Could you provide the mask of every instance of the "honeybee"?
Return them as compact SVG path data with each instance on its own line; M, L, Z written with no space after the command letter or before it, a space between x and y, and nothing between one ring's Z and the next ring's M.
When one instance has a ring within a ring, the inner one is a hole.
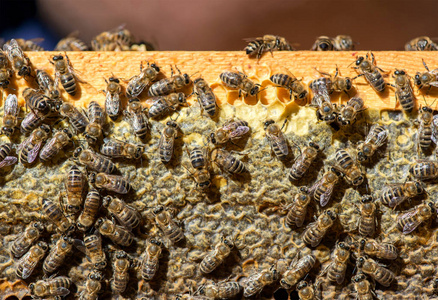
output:
M276 124L274 120L270 119L264 122L265 135L269 142L272 150L279 159L282 160L286 159L289 153L288 144L286 139L282 131L286 123L286 119L281 128Z
M241 174L247 172L246 166L245 165L242 161L235 157L231 155L231 153L223 149L218 148L214 148L211 152L211 160L221 167L221 168L230 173L235 174Z
M11 39L9 43L3 45L3 50L5 51L8 58L12 66L19 76L31 76L32 70L29 58L25 56L21 48L15 39Z
M182 230L176 223L172 218L171 209L167 208L166 210L163 206L157 206L152 212L155 222L158 226L163 232L166 237L174 244L180 241L184 238L184 234Z
M63 297L68 295L71 291L69 289L73 281L68 277L64 276L59 276L57 277L51 277L47 279L39 280L35 283L31 283L29 286L30 292L33 298L37 297L44 297L44 299L53 299L50 297L55 297L59 296ZM42 299L38 298L36 299Z
M134 38L130 31L124 28L124 24L114 29L107 31L101 33L97 36L91 41L92 49L95 51L130 51L130 46L133 42Z
M65 206L65 211L71 215L78 213L81 207L83 201L82 197L86 186L86 180L83 174L75 164L70 169L66 178L64 182L67 193L67 202Z
M100 153L106 156L113 158L120 158L133 159L137 160L141 158L144 151L144 146L136 145L124 142L119 140L113 139L105 138L103 144L100 149Z
M82 231L87 231L94 223L101 204L101 199L100 195L97 190L93 187L91 187L86 197L84 202L83 209L77 220L77 228Z
M12 145L11 143L7 143L0 146L0 168L10 166L16 163L18 159L17 158L13 156L9 156L9 155L12 150Z
M395 84L387 84L392 87L396 89L395 93L396 99L401 105L404 111L410 113L413 109L415 105L415 96L412 89L410 81L410 76L403 70L398 70L397 68L392 76L395 80Z
M307 274L313 267L316 261L316 257L314 255L310 254L298 260L298 255L291 264L291 265L288 269L282 276L283 277L280 281L281 286L286 289L290 289L297 284L297 282Z
M382 125L374 124L371 128L364 142L360 142L357 148L358 153L357 156L358 161L362 162L367 160L371 158L374 154L376 150L382 146L387 140L388 136L388 130Z
M239 97L241 97L242 93L246 96L250 95L251 96L256 96L260 91L261 84L256 84L251 80L249 79L247 75L241 72L236 72L231 71L227 72L220 73L220 78L224 85L231 88L239 90Z
M48 247L46 243L40 240L36 245L32 246L26 254L17 262L16 269L16 276L22 279L27 279L33 272L37 264L41 261L48 249Z
M432 141L433 131L432 127L433 119L433 111L429 106L425 106L421 107L420 106L418 120L414 123L419 125L417 133L416 138L417 152L421 148L423 151L430 147Z
M126 91L127 98L130 99L138 97L145 87L149 85L153 81L154 81L160 72L160 68L155 64L150 64L147 61L147 67L143 69L143 64L141 61L140 68L140 74L132 77L131 78L128 84Z
M216 102L216 98L212 90L206 81L202 78L198 78L194 80L194 87L195 93L197 96L197 100L202 110L205 110L209 116L213 117L216 113L216 108L217 104Z
M159 267L159 260L162 250L162 243L159 241L154 239L150 239L147 241L147 245L143 255L143 258L141 264L141 277L145 280L152 280L156 273Z
M54 51L59 51L63 52L68 51L88 51L88 46L81 40L76 36L78 36L78 32L76 31L71 33L66 37L60 40L55 47Z
M358 114L366 109L364 106L364 102L362 98L356 96L352 98L348 101L346 106L342 105L341 106L339 110L338 123L343 126L346 126L352 124L356 121L357 117Z
M131 262L126 252L122 250L120 250L115 253L115 259L113 262L113 277L111 281L111 287L112 291L116 294L120 294L124 292L129 281L129 271L131 264Z
M301 100L301 101L307 98L308 92L305 87L305 86L300 79L299 81L293 74L284 74L279 73L275 74L270 77L270 81L279 86L288 89L290 94L290 98L291 100L293 95L294 99L295 100Z
M221 127L217 128L215 132L210 134L210 141L215 145L227 143L228 141L232 141L240 138L244 135L249 132L250 129L247 122L242 120L235 119L230 119L225 122Z
M210 175L205 157L203 152L200 148L196 147L189 153L190 159L190 163L189 168L185 167L188 171L194 178L196 183L196 187L206 190L211 186L211 182Z
M118 79L113 76L108 79L108 82L105 78L106 85L107 83L107 88L104 92L106 93L105 106L105 110L111 120L116 121L120 112L120 106L121 104L120 95L122 92L122 88L120 84L120 80Z
M55 78L60 81L65 91L71 96L75 96L77 89L77 83L78 79L66 53L65 58L61 55L53 56L49 63L54 64L55 70Z
M44 119L52 112L53 106L53 101L52 101L48 98L36 90L35 90L31 88L27 88L23 91L22 95L25 100L27 106L39 117L43 119Z
M292 226L300 227L303 225L307 212L307 207L311 200L307 187L301 187L300 192L295 195L292 203L284 207L283 209L288 211L285 221L287 225Z
M22 121L20 127L21 134L22 133L27 135L42 124L43 119L36 115L33 111L29 111L29 112L26 116Z
M344 174L344 178L350 183L355 186L357 186L363 183L364 177L363 171L362 171L360 166L345 149L338 149L335 155L337 165L338 164L340 171Z
M436 208L433 202L429 201L428 202L420 204L409 211L397 217L397 226L403 234L408 234L415 230L420 224L429 219L436 213Z
M370 276L375 280L385 287L389 287L395 278L395 276L393 272L383 267L372 259L362 256L357 259L356 266L364 273Z
M310 106L317 108L316 113L318 120L324 121L328 124L333 123L336 119L336 112L334 107L330 99L330 91L332 91L332 84L331 79L324 77L312 81L309 85L310 90L311 89L313 96L311 101Z
M259 37L254 39L245 39L245 41L249 42L245 49L247 55L251 57L256 55L257 59L261 58L262 54L269 51L272 55L273 51L296 51L284 37L272 35L264 35L263 37Z
M174 71L171 65L171 78L165 78L151 85L148 92L148 96L160 96L167 95L171 93L175 93L176 91L181 89L187 86L191 83L190 76L187 74L182 74L178 67L175 64L175 67L179 74L174 76Z
M20 257L26 253L34 242L38 240L44 230L44 225L40 222L31 222L25 229L13 242L11 248L11 252L13 256L17 258Z
M269 269L260 271L261 272L256 273L248 278L244 287L244 291L243 293L244 297L250 297L260 293L266 285L269 285L274 282L278 280L279 276L278 272L274 263Z
M58 81L55 82L49 75L46 71L37 68L36 73L36 80L41 91L45 92L45 96L53 100L59 100L61 93L59 89L58 88Z
M327 273L327 277L329 281L335 281L341 285L344 280L348 262L350 257L350 246L343 242L341 242L336 244L336 249L334 250L333 259L331 263L327 267L327 269L323 271Z
M311 49L311 50L316 51L331 51L335 50L334 47L334 39L326 36L321 36L317 38Z
M19 161L23 164L32 164L38 156L39 151L43 143L47 140L49 135L51 131L50 126L43 124L39 128L35 129L29 137L20 144L18 148L19 150Z
M67 146L70 142L72 139L73 135L71 131L67 128L65 128L55 133L51 139L47 142L41 150L40 154L39 155L40 159L42 162L46 162L50 160L58 154L60 150Z
M105 268L107 264L105 252L103 251L102 244L102 239L99 233L94 233L92 234L88 234L84 236L84 243L86 250L86 254L95 269L103 269Z
M319 146L311 141L309 144L310 145L305 147L301 152L300 148L301 155L297 158L292 166L290 171L288 175L289 180L293 181L300 180L309 169L311 165L318 155L319 150Z
M129 230L136 228L140 223L141 218L139 212L134 208L126 204L123 200L111 196L107 196L103 198L102 205L115 217L116 217L119 222Z
M405 51L437 51L438 49L438 45L434 42L428 37L426 36L422 36L413 39L409 41L409 42L405 44Z
M352 281L356 292L356 296L358 300L372 300L375 298L375 294L372 290L370 282L367 280L365 275L364 274L360 274L352 277Z
M77 132L84 132L89 122L87 118L81 113L80 113L78 109L71 104L69 103L63 103L61 107L60 108L60 112L61 116L62 116L69 119L70 124L74 127Z
M112 173L116 171L116 167L112 161L105 157L101 155L96 153L90 149L84 149L81 147L79 147L74 150L73 157L76 158L83 165L97 172L108 173Z
M65 216L60 208L52 201L48 199L44 198L42 200L42 209L48 220L52 222L56 225L56 229L62 233L65 233L72 230L74 228L72 224L70 222Z
M427 71L423 73L417 72L415 76L415 85L419 88L417 89L421 89L424 87L429 87L429 92L432 86L437 88L438 86L438 68L431 71L429 69L423 58L422 60L423 64Z
M168 121L165 128L163 129L158 146L159 151L159 155L162 162L166 164L170 161L173 155L174 147L174 142L177 137L178 133L178 126L176 122L172 121Z
M402 184L392 184L385 187L380 198L381 203L390 207L393 208L400 204L404 201L408 199L419 195L425 192L424 187L422 183L418 181L408 181Z
M132 127L135 134L140 140L144 140L148 132L149 126L148 119L145 114L145 108L143 108L138 98L133 99L129 99L127 108L124 112L124 114L128 119Z
M216 245L214 250L209 252L202 260L199 266L201 272L205 274L211 273L213 271L230 255L231 251L234 246L234 243L222 236L220 242Z
M133 237L132 233L127 230L122 226L116 225L114 220L110 220L101 218L98 218L95 224L95 228L99 230L99 233L109 238L116 244L123 246L127 246L131 245L133 241Z
M334 92L343 92L349 95L348 92L352 89L353 85L353 80L357 78L356 77L352 78L348 77L344 77L338 76L340 72L339 73L339 69L336 65L336 71L334 76L330 75L330 74L316 70L321 74L325 76L326 77L319 78L313 81L317 84L317 81L325 81L325 83L321 83L326 86L330 94Z
M96 300L98 299L98 295L102 289L103 273L97 270L92 270L89 274L85 284L85 289L81 292L79 296L79 300Z
M234 297L238 295L242 288L239 282L227 281L222 281L222 282L203 285L198 289L199 294L205 296L210 298L208 299L229 299Z
M359 209L360 213L360 217L358 221L358 231L360 235L365 236L373 236L376 230L376 224L377 222L376 217L376 213L377 209L376 205L373 201L373 197L371 195L367 195L361 198L361 203Z
M13 70L9 67L9 63L8 59L3 51L0 48L0 87L4 89L8 88L10 81L14 74Z
M351 37L346 35L338 35L333 39L334 49L338 51L349 51L354 50L354 43Z
M310 188L309 193L313 195L315 200L320 202L320 205L323 207L327 205L331 197L334 187L338 182L342 174L336 168L332 167L327 171L324 174L321 179L320 179Z
M429 160L417 160L415 164L411 167L409 171L413 175L415 179L421 180L425 180L434 179L438 177L438 163L437 161Z
M95 144L98 140L102 138L102 128L104 125L106 118L105 112L99 104L95 101L91 101L88 106L88 114L89 122L85 130L84 135L87 140L89 144Z
M128 181L124 177L117 175L111 175L104 173L97 173L99 174L92 173L89 180L91 184L92 184L97 188L115 192L121 194L127 194L131 190L131 186Z
M162 96L157 97L153 98L154 101L149 110L148 114L149 118L152 118L160 116L164 113L169 110L175 111L181 106L188 106L186 95L181 92L179 93L172 93L168 95Z
M318 218L315 222L309 224L306 228L302 235L302 238L304 242L312 247L315 247L319 245L322 239L326 233L332 226L337 217L336 211L330 209L323 212Z
M28 39L30 40L22 39L15 39L16 42L23 52L24 51L45 51L45 49L41 46L37 44L40 43L45 39L41 38L35 38L33 39ZM5 45L10 45L11 41L12 40L5 42Z
M45 273L52 273L56 271L64 262L65 258L72 253L72 249L74 240L70 237L64 236L59 239L51 250L48 255L44 261L43 265L43 269Z
M18 117L19 109L17 96L13 94L9 94L6 99L4 103L3 122L3 126L1 130L1 133L9 137L13 134L18 123Z
M373 256L379 259L395 260L398 256L398 251L396 247L392 244L390 243L386 243L378 242L372 239L363 239L359 241L360 245L360 250L365 252L365 254Z
M384 72L383 70L376 66L375 59L373 53L370 53L371 61L369 58L369 54L367 53L365 58L361 56L357 57L355 63L356 67L352 67L360 74L356 78L364 75L366 79L373 89L378 92L383 92L387 84L384 80L382 75L380 72Z

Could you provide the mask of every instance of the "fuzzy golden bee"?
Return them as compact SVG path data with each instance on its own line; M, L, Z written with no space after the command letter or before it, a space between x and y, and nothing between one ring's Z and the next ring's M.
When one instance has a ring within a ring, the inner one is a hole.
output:
M103 134L102 130L104 125L106 121L106 116L105 112L101 106L95 101L91 101L88 106L88 114L89 122L86 127L84 132L84 136L90 145L94 145L102 138Z
M54 49L54 51L59 51L63 52L68 51L87 51L89 50L87 45L81 40L77 37L79 33L80 32L76 31L71 33L66 37L60 40L57 44Z
M418 180L427 180L434 179L438 177L438 161L432 160L428 160L424 159L422 160L417 160L409 170L413 177Z
M7 144L0 145L0 169L4 167L10 166L16 163L18 160L16 157L8 155L11 153L13 146L13 144L11 143L5 143Z
M53 101L37 90L35 90L31 88L26 88L23 92L22 94L27 106L28 107L39 117L43 119L45 119L52 111L53 105Z
M112 161L105 157L101 155L96 153L90 149L86 149L79 147L74 150L73 157L77 159L79 163L97 172L108 173L112 173L116 171L116 167Z
M306 187L301 187L300 192L295 195L293 202L283 208L283 210L288 211L286 216L285 221L287 225L292 226L300 227L303 225L307 212L307 207L311 201L311 195Z
M55 277L51 277L47 279L38 280L36 283L31 283L29 286L30 291L34 298L39 299L45 298L43 299L52 299L52 297L62 297L66 296L71 293L69 289L73 282L69 277L63 276L59 276Z
M318 155L319 151L319 145L311 141L308 146L306 146L302 151L300 148L300 155L294 162L288 175L289 180L294 181L300 180L309 169L315 159Z
M395 280L395 276L393 272L387 269L376 262L372 259L362 256L357 259L356 264L358 269L371 277L376 281L385 287L389 287L394 280Z
M247 279L245 284L243 293L244 297L250 297L258 294L262 291L265 286L269 285L278 280L279 274L274 264L268 269L266 269L254 274Z
M214 148L211 152L210 157L211 155L211 160L223 169L228 172L232 174L241 174L247 172L247 169L244 163L229 152L223 149L218 148Z
M33 52L40 51L45 51L45 49L41 46L38 44L44 41L44 39L43 38L23 39L17 38L19 39L15 39L16 42L22 50L23 51L35 51ZM6 42L5 45L9 45L11 44L11 40L10 40Z
M350 36L346 35L338 35L333 39L334 49L338 51L349 51L354 50L354 44L353 40Z
M302 280L296 285L296 289L298 293L298 296L300 300L322 300L321 290L320 292L316 289L318 288L317 284L314 285L310 282L308 282L304 280Z
M286 138L282 131L286 123L286 120L281 128L276 124L274 120L270 119L264 122L264 126L265 134L266 138L267 138L272 150L277 157L281 160L286 159L289 153L288 143Z
M332 92L332 83L330 79L325 77L320 78L310 82L309 87L313 94L311 101L310 106L317 108L316 113L318 120L325 121L328 125L336 121L336 111L334 106L331 102L330 95L331 90Z
M140 68L140 74L132 77L131 78L126 89L126 94L128 99L132 99L138 97L144 89L154 81L157 77L161 69L155 64L151 64L147 61L147 67L143 69L143 64L141 61Z
M407 181L402 184L392 184L385 187L382 192L380 198L380 202L392 208L396 207L403 202L408 199L419 195L425 192L424 186L421 182L417 181Z
M321 241L327 232L333 225L337 218L337 214L333 209L328 209L321 214L315 222L311 223L307 226L305 230L302 234L302 238L305 244L312 246L310 247L315 247L319 245Z
M40 222L31 222L25 229L13 242L11 246L11 252L13 256L17 258L23 256L29 249L33 243L39 239L44 230L44 225Z
M20 127L20 132L26 135L30 134L30 133L42 124L43 119L37 116L33 111L29 111L29 112L22 121Z
M174 142L178 135L178 126L176 122L172 121L168 121L165 128L163 129L158 146L159 154L161 161L166 164L167 163L171 160L173 155L174 149Z
M348 77L343 77L339 76L340 72L339 73L339 69L336 65L336 69L334 77L330 74L325 72L322 72L316 69L320 74L324 76L324 77L314 80L317 81L326 81L321 84L326 86L330 95L332 93L335 92L343 92L348 95L349 95L349 90L350 92L353 87L353 80L357 78L356 77L352 78Z
M397 259L398 255L398 251L396 247L391 243L387 243L377 242L376 240L370 239L361 239L359 242L359 249L368 255L373 256L379 259L393 260Z
M105 268L107 264L106 256L102 246L102 240L101 236L98 232L96 233L86 234L84 237L84 242L85 252L88 258L92 264L94 269L100 270Z
M201 110L206 111L209 116L211 117L215 116L216 112L217 103L216 102L216 97L207 82L202 78L198 78L194 80L194 89L195 93L197 96L197 100L201 108Z
M432 138L435 138L433 126L433 109L427 106L421 106L419 112L418 119L414 123L418 125L418 129L416 137L416 141L417 151L421 148L423 151L427 150L430 146L432 142Z
M122 92L122 88L120 84L120 80L118 79L113 76L108 79L108 81L105 77L105 81L107 85L106 91L102 91L107 94L106 95L105 102L105 112L107 113L111 120L116 121L120 113L120 111L121 101L120 96Z
M39 155L41 161L43 162L47 162L54 158L56 155L72 141L73 135L71 131L67 128L65 128L55 133L52 138L48 140L48 141L41 150L40 154Z
M355 123L359 114L366 109L364 105L364 101L361 97L355 96L348 101L346 105L342 105L337 109L339 110L338 114L338 118L337 120L339 124L343 126L347 126Z
M88 275L88 277L85 283L85 288L79 295L79 300L97 300L98 298L98 294L101 292L102 288L102 282L104 277L101 271L96 270L92 270Z
M437 51L438 49L438 45L430 38L426 36L422 36L413 39L406 43L404 49L405 47L405 51Z
M308 93L305 86L302 82L302 81L297 79L293 74L289 72L289 74L278 73L274 74L270 77L270 81L279 86L285 88L289 91L290 97L291 100L293 95L295 101L300 100L298 101L303 101L307 99Z
M109 238L116 244L123 246L129 246L133 241L133 236L131 232L127 230L122 226L116 225L114 220L110 220L101 218L98 218L95 224L95 228L99 230L100 234L104 235L104 236Z
M77 82L79 80L71 64L67 54L65 54L65 58L61 55L56 55L51 58L50 63L54 65L55 69L55 78L57 78L67 93L72 96L75 96L77 91Z
M28 251L16 264L16 276L22 279L27 279L33 272L38 263L42 260L46 253L48 249L48 247L46 243L40 240L36 245L32 246Z
M231 141L242 138L245 134L249 132L250 128L247 121L240 120L229 119L220 127L210 134L209 140L215 145L224 144Z
M215 245L215 249L206 255L200 263L199 268L202 273L207 274L213 272L230 254L234 246L234 243L222 236L219 243Z
M161 96L152 98L153 103L149 109L148 114L149 118L155 118L161 116L168 111L176 111L180 106L184 107L188 106L187 99L186 95L181 92L179 93L172 93L168 95Z
M12 136L12 135L17 127L18 123L18 116L20 109L19 109L17 96L14 94L9 94L5 100L3 110L4 108L3 117L3 126L1 129L1 133L9 137Z
M304 277L313 267L316 261L316 257L311 254L305 256L298 260L299 255L298 254L294 260L291 265L286 272L282 275L282 279L280 281L280 285L286 289L290 289L296 285L300 279Z
M349 153L349 152L343 149L339 149L336 151L335 158L336 162L339 169L343 174L345 179L354 186L357 186L363 183L365 176L363 171L361 167Z
M436 215L436 208L434 202L428 201L419 205L418 205L406 213L402 214L397 217L397 226L400 231L404 234L408 234L415 230L420 224L430 219L434 215Z
M333 254L333 257L331 262L324 271L327 273L327 279L338 284L342 284L344 280L348 262L350 257L350 253L351 247L344 242L340 242L336 244L336 247Z
M73 238L66 236L62 236L51 249L48 255L45 259L43 265L43 269L46 274L49 274L54 272L61 267L65 260L67 256L71 254L73 250L73 245L74 241Z
M376 204L375 204L371 195L366 195L362 197L360 206L358 208L360 216L358 220L358 231L360 235L365 236L373 236L376 231L377 223L376 215L377 209Z
M6 89L9 86L11 78L13 77L14 71L10 68L8 59L5 53L0 48L0 88Z
M137 227L140 223L141 217L138 211L134 208L125 203L124 201L115 197L109 196L104 196L102 206L106 208L110 214L116 218L120 223L128 229L133 229Z
M69 122L73 127L76 131L81 133L84 132L89 122L88 120L76 107L69 103L63 103L61 107L60 108L60 113L64 118L68 118Z
M236 296L241 292L242 288L239 282L231 281L222 281L218 283L204 284L198 289L198 293L203 296L208 297L211 299L228 299L232 298Z
M128 194L131 190L131 186L128 181L124 177L117 175L110 175L105 173L101 173L95 174L96 173L91 173L89 178L89 182L94 185L98 189L102 189L120 194Z
M84 232L88 230L94 223L96 219L97 214L99 211L101 204L101 197L98 191L93 187L91 187L84 201L83 208L77 220L77 224L76 225L79 230Z
M378 148L382 147L387 140L389 134L387 129L382 125L374 124L371 128L367 136L366 137L364 142L360 142L357 147L357 157L358 161L362 162L370 159L374 154Z
M42 210L44 213L47 219L51 221L55 225L57 230L62 233L66 233L74 229L74 225L67 219L63 212L58 205L54 202L46 198L42 198Z
M190 174L194 177L197 187L203 190L207 190L211 186L211 182L210 173L207 165L207 161L203 152L200 148L194 147L189 154L190 160L190 165L187 167L185 167Z
M310 50L315 51L331 51L335 50L334 45L334 39L327 36L319 36L316 40L312 46Z
M365 58L362 56L357 57L355 63L356 67L352 67L360 74L356 77L365 76L365 78L374 90L378 92L383 92L385 89L387 84L384 79L382 73L386 73L376 65L375 60L374 54L372 52L366 54ZM371 61L370 57L371 55Z
M145 139L148 133L149 128L149 124L148 119L145 113L146 108L143 108L138 98L129 99L127 109L123 112L129 122L133 130L135 135L141 140Z
M73 215L79 212L81 208L83 200L83 194L86 188L86 180L83 174L75 164L70 169L66 177L64 182L67 193L67 202L65 205L65 210L69 215Z
M150 239L147 241L147 245L143 255L143 258L141 264L141 277L145 280L152 280L156 273L159 267L159 259L161 255L162 251L162 243L159 241L154 239Z
M245 48L246 53L249 57L256 56L259 60L264 52L269 52L272 54L273 51L293 51L295 50L285 38L280 36L270 35L263 35L265 36L252 39L244 39L249 43Z
M359 274L352 277L352 280L356 294L357 299L360 300L372 300L376 298L377 298L373 290L372 289L371 283L367 280L365 274Z
M36 80L41 91L43 91L45 96L53 100L59 100L61 96L61 93L58 87L58 80L54 81L46 71L37 68L36 73Z
M115 258L113 262L113 268L114 272L111 281L111 287L112 291L116 294L122 294L126 289L127 285L129 281L129 271L131 264L130 258L129 258L127 252L120 250L115 253Z
M342 173L332 166L330 169L323 174L322 178L317 181L309 190L309 193L312 194L315 200L320 202L320 205L323 207L327 205L331 197L333 190L335 186L338 182L342 175Z
M40 150L42 145L48 138L51 131L50 126L43 124L38 128L34 130L30 136L19 145L18 150L18 156L20 163L25 164L32 164L38 156Z
M182 74L178 67L176 65L175 67L178 72L178 75L174 75L174 71L171 65L171 77L162 79L156 82L149 87L148 95L154 97L166 95L173 93L189 85L191 82L190 76L187 74Z
M224 85L230 88L234 89L238 89L240 98L244 93L244 96L256 96L260 91L261 84L257 84L250 80L246 74L239 72L230 71L228 72L224 72L220 74L220 78Z
M31 64L29 59L23 52L23 51L15 39L11 39L9 42L3 45L3 49L7 56L12 66L19 76L23 76L24 77L32 75L32 69Z
M103 144L100 149L100 153L106 156L113 158L119 158L132 159L136 160L141 159L144 152L144 146L137 145L129 143L124 142L116 139L105 138Z
M162 206L157 206L152 212L152 216L154 221L164 234L171 242L175 244L184 239L184 233L182 230L173 219L172 216L173 215L172 210L168 208L166 209Z

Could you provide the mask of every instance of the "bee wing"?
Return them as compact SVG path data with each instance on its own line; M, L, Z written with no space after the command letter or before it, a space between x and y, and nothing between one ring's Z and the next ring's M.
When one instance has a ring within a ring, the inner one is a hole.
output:
M106 93L105 110L107 114L116 113L119 111L120 105L120 96L117 92L113 95L109 92Z
M32 273L36 266L39 261L37 260L27 260L27 266L25 267L23 267L22 279L27 279Z
M249 127L245 126L240 126L236 128L236 130L231 131L230 136L232 138L236 138L244 135L249 131Z
M331 187L326 188L328 189L320 196L320 203L321 207L323 207L327 205L331 197L332 191L333 193L334 185L329 186Z
M16 157L12 156L8 156L0 162L0 168L1 168L12 165L16 163L18 159Z
M29 152L28 159L28 163L30 164L35 161L35 160L38 156L39 151L42 145L42 141L39 141Z
M437 144L438 138L438 115L434 115L431 126L432 131L432 135L431 138L434 143Z
M268 134L267 134L269 142L270 142L272 148L275 145L277 145L281 152L286 156L288 155L289 151L287 144L283 135L279 136L275 136Z
M404 196L400 196L402 197L392 197L388 204L389 207L393 208L400 204L404 201L410 197Z
M70 290L64 287L59 287L54 290L53 291L51 294L53 296L67 296L70 292Z
M5 101L4 108L4 115L8 115L17 116L19 111L18 102L17 96L14 94L9 94L6 99Z
M417 218L412 218L417 214L416 210L415 210L406 213L397 218L400 219L404 219L411 218L415 219L406 223L403 228L403 234L408 234L410 233L418 227L421 223L421 221Z
M308 191L308 192L311 196L315 191L317 189L321 186L322 182L322 179L319 180L313 184L311 188Z
M74 239L73 245L80 251L85 254L87 254L87 250L85 245L83 241L78 239Z

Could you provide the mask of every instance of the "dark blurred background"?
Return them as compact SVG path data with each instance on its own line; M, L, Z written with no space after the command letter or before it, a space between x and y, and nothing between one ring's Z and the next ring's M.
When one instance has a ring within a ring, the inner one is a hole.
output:
M283 36L299 49L303 50L310 49L317 36L324 35L333 37L339 34L347 34L359 43L356 49L389 50L403 50L404 44L412 38L424 35L434 38L438 37L438 27L436 23L438 12L438 2L434 0L419 0L415 1L397 0L384 1L346 0L295 0L291 1L269 0L184 0L44 0L30 1L20 0L0 0L0 36L7 40L11 38L44 38L43 46L49 50L53 49L59 39L74 31L79 30L79 37L89 44L92 38L103 31L113 29L122 24L133 33L138 41L142 40L150 42L159 50L242 50L246 44L242 39L271 34Z

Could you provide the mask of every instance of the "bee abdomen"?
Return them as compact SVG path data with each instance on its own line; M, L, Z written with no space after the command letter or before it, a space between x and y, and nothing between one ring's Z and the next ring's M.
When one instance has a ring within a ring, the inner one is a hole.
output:
M149 117L152 118L156 117L164 113L165 110L169 108L168 104L167 103L162 96L153 103L148 112Z
M414 97L412 91L409 89L402 89L401 91L397 91L399 101L404 111L405 110L406 112L410 112L413 110L414 106Z
M61 76L61 83L65 90L69 95L74 96L76 93L76 82L74 76L71 74L65 74Z
M198 148L194 148L196 149L193 149L190 155L191 165L192 163L193 168L198 169L203 168L205 165L206 164L204 156L202 152L203 151Z
M256 39L252 41L248 43L249 44L245 47L246 53L246 54L251 56L252 55L256 54L259 50L260 48L263 44L263 40L261 39Z
M200 269L202 273L206 274L210 273L219 265L217 259L211 256L212 255L208 255L201 261L200 265Z
M158 264L154 262L150 262L149 259L146 258L143 262L142 268L141 271L141 277L145 280L152 280L155 275L158 268Z
M209 93L204 93L199 96L199 100L203 108L210 116L214 116L216 112L216 99L214 94L212 93L214 92L207 92Z
M275 74L270 77L271 82L280 86L287 87L289 87L292 83L294 81L293 78L286 74Z
M430 126L426 126L419 134L420 134L419 139L419 144L422 149L427 149L431 144L431 142L432 130Z
M336 152L336 160L340 166L344 169L347 169L353 165L353 160L346 150L340 149Z
M167 234L168 238L174 243L176 243L182 240L184 237L183 231L178 227L175 225L173 229L170 230Z
M386 84L383 78L383 77L377 69L375 71L367 76L368 73L365 74L365 76L368 80L371 86L378 92L382 92L385 90L386 86Z

